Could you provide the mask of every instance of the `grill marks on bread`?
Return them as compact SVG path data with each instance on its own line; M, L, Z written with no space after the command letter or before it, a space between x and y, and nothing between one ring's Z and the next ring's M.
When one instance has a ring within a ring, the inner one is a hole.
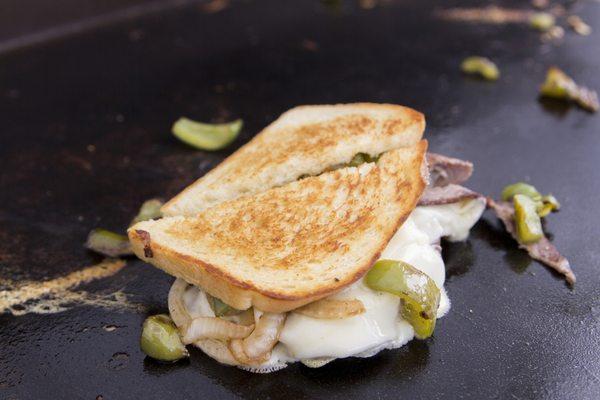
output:
M223 202L254 194L295 181L301 176L316 175L333 166L348 163L356 153L361 152L374 155L398 148L414 146L421 138L425 124L423 115L411 109L397 105L360 103L352 104L309 106L297 107L287 112L257 135L214 169L195 182L162 207L164 216L192 215Z
M129 230L134 250L138 256L174 275L198 286L236 308L246 308L252 304L265 311L278 312L292 309L338 291L362 277L371 266L396 230L414 208L426 184L421 174L427 144L422 140L417 146L391 151L383 155L377 163L368 163L355 168L344 168L301 180L254 195L222 203L193 217L175 217L139 223ZM144 239L136 233L140 230L148 232L152 241L153 259L144 254Z

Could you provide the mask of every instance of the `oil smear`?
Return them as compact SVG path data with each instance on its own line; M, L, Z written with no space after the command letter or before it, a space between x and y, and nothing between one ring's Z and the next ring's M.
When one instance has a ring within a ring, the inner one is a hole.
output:
M121 270L127 264L123 260L107 259L98 264L71 273L65 276L45 281L30 281L16 282L5 279L0 279L0 286L6 288L0 291L0 313L9 312L15 316L19 316L31 313L42 314L58 313L80 305L87 305L107 308L128 309L139 309L141 305L130 303L126 294L121 291L105 294L97 294L84 291L70 290L82 284L112 276Z
M495 24L499 25L511 23L528 23L533 11L531 10L515 9L503 8L495 6L490 6L482 8L454 8L439 10L435 10L435 16L440 19L448 21L476 23L489 24Z

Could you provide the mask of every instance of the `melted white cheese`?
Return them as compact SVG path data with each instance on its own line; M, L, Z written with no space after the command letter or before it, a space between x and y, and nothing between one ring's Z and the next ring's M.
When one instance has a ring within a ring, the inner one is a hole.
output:
M360 281L333 297L343 299L357 298L363 302L366 312L350 318L335 320L315 319L292 312L288 316L280 337L280 344L284 346L291 360L318 358L341 358L351 356L371 355L383 349L400 347L412 338L414 334L412 327L399 316L400 301L396 296L371 290ZM459 240L465 239L470 229L480 217L485 207L484 199L473 199L454 204L417 207L391 240L380 258L400 260L409 263L429 276L441 290L440 306L438 310L438 318L447 313L450 307L450 302L443 288L445 277L445 269L438 244L441 237Z
M410 324L403 320L399 314L400 301L398 297L385 293L371 290L361 280L332 297L339 299L360 299L365 307L365 313L349 318L334 320L316 319L292 312L288 314L278 345L273 349L271 359L260 367L268 370L269 366L304 360L317 360L319 366L335 358L354 357L369 357L384 349L400 348L414 337L414 331ZM452 240L465 240L470 229L480 217L485 207L485 201L481 199L474 199L452 204L417 207L390 241L382 254L381 259L392 259L405 261L428 275L440 289L441 295L437 316L439 319L450 310L450 301L443 287L445 279L445 268L440 252L439 242L441 237L446 237ZM192 316L212 314L203 291L189 289L184 295L184 304Z

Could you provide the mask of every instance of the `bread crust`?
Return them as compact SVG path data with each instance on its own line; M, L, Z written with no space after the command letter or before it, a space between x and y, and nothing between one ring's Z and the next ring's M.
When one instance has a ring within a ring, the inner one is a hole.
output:
M267 312L286 312L335 293L357 281L371 268L393 235L415 207L426 185L425 178L422 173L427 143L421 140L416 146L391 151L383 155L377 164L365 164L358 168L345 168L302 180L255 195L223 203L192 217L176 217L138 223L128 231L132 247L137 256L169 273L201 288L235 308L246 309L252 306Z

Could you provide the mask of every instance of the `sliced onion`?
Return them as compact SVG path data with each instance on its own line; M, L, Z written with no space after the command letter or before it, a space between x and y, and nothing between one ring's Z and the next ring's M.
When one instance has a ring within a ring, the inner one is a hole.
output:
M250 335L254 328L254 325L247 326L235 324L235 323L216 317L199 317L193 319L183 330L183 341L185 344L189 344L201 339L209 338L225 340L232 339L243 339Z
M251 360L244 351L243 346L244 348L243 340L239 339L235 339L230 341L228 345L229 350L238 363L247 364L258 363L257 360Z
M187 282L181 279L176 279L169 292L168 301L168 307L172 318L178 328L183 329L192 320L183 303L183 296L188 286ZM236 366L240 364L233 356L229 350L225 342L215 339L200 339L193 343L209 356L221 363L228 365L232 365Z
M320 319L340 319L355 316L363 313L366 311L362 302L357 299L344 300L332 299L322 299L295 310L294 312L313 318Z
M189 325L191 318L185 307L183 300L183 296L189 284L182 279L177 278L171 287L168 296L168 306L170 315L175 324L180 330Z
M286 314L282 313L277 314L273 313L263 313L254 330L251 335L244 339L244 351L251 359L257 359L271 351L279 339L279 336L284 325Z
M240 364L238 360L233 356L226 343L220 340L214 339L202 339L194 343L194 345L201 349L206 354L219 362L223 364L235 366L239 366Z
M244 364L255 364L264 362L270 357L270 353L277 342L285 321L286 314L263 313L257 323L253 332L246 338L242 340L239 339L230 341L229 347L234 357L240 362Z
M221 317L222 319L241 325L247 326L255 324L255 320L253 310L252 308L245 310L239 314L231 316Z

